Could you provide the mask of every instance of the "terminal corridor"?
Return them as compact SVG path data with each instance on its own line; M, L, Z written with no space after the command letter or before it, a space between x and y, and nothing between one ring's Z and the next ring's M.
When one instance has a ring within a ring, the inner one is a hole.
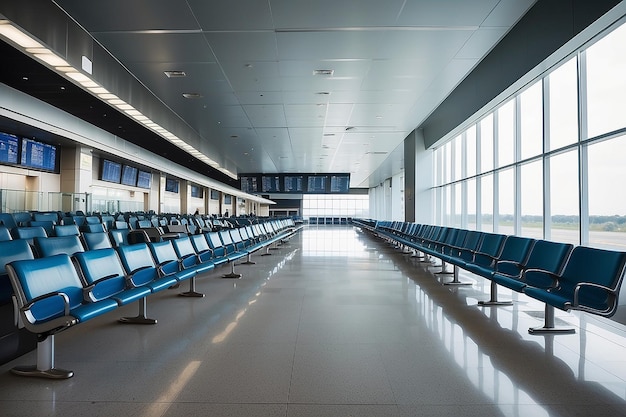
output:
M150 297L150 314L159 321L156 325L118 325L117 318L136 309L132 304L57 335L56 365L74 370L74 378L59 381L17 377L8 372L11 367L35 362L35 351L16 359L0 368L0 413L4 416L112 416L316 416L626 416L626 326L586 314L557 312L557 319L576 327L575 335L531 336L526 330L543 322L543 305L521 294L501 291L515 300L514 307L483 308L476 303L489 297L489 282L462 272L463 278L474 285L454 288L442 285L450 276L434 274L440 269L424 264L349 225L308 226L268 256L253 255L256 264L237 266L241 279L223 279L224 266L198 277L197 288L207 296L193 299L176 296L177 290L163 291Z

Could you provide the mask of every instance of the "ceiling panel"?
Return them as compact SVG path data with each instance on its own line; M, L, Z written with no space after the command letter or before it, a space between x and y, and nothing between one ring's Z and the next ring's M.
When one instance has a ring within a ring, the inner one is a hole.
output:
M287 127L284 109L283 105L245 105L243 107L252 124L257 127Z
M231 0L186 0L193 10L195 17L204 31L259 30L273 30L273 26L270 2L265 0L239 0L235 3Z
M481 24L498 3L498 0L441 0L437 1L429 0L407 0L406 4L401 13L397 21L397 25L406 26L444 27L463 26L477 26Z
M160 63L195 62L215 62L215 59L203 35L186 33L129 33L103 32L95 35L98 40L115 56L126 65L137 62Z
M212 153L209 157L239 172L305 172L346 170L352 174L352 186L366 186L402 166L403 153L397 146L450 92L493 47L533 4L533 0L320 0L311 1L293 0L113 0L105 2L86 2L82 0L57 0L58 5L89 32L145 86L174 113L175 118L198 133L202 149ZM170 79L163 74L164 70L183 70L186 78ZM202 97L192 100L183 98L182 93L197 93ZM314 75L314 70L333 70L331 75Z
M218 33L206 33L205 36L215 54L220 61L234 61L243 62L266 61L277 61L276 38L274 32L220 32Z
M81 0L56 0L56 3L76 17L81 25L90 32L117 31L164 30L195 30L200 29L191 9L187 7L186 2L178 2L170 0L107 0L104 4L96 5L92 2Z

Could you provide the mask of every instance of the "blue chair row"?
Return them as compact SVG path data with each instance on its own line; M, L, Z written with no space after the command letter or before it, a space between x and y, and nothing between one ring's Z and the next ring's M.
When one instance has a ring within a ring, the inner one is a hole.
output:
M612 316L617 309L619 292L626 267L626 252L614 251L527 238L438 226L399 222L377 222L355 219L353 223L400 247L422 253L422 259L433 257L441 260L442 270L438 273L447 273L445 267L446 263L453 265L453 280L444 284L453 285L469 284L458 281L458 269L463 269L491 281L490 301L480 301L478 305L487 306L510 305L511 301L498 301L497 296L497 284L519 292L545 303L544 326L529 329L530 334L547 333L571 333L575 329L555 327L554 309L583 311L606 317Z
M190 290L179 295L194 297L204 297L194 289L196 276L214 268L216 264L231 263L233 269L225 277L233 277L235 261L263 247L274 243L294 232L288 226L277 223L271 227L255 229L252 225L248 231L234 229L156 242L122 245L116 248L109 246L86 250L78 235L33 238L34 246L41 257L36 259L29 243L23 239L0 242L0 259L7 269L0 279L9 279L19 316L19 325L38 335L37 365L12 369L15 374L59 379L72 377L73 372L55 368L54 360L54 335L62 331L135 301L139 304L138 316L119 318L122 323L155 324L157 320L147 317L147 296L165 289L176 287L183 281L190 281Z

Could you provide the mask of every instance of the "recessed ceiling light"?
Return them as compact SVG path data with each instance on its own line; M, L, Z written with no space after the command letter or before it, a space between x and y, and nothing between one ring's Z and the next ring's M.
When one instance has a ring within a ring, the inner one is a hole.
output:
M164 74L169 78L179 78L186 77L186 73L184 71L180 70L171 70L169 71L164 71Z
M183 97L187 99L197 99L202 98L202 95L198 93L182 93Z

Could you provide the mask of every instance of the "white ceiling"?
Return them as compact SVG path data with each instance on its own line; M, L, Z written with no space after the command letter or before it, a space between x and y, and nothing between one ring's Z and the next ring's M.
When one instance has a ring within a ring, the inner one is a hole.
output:
M56 0L57 4L80 24L156 96L200 135L205 145L202 149L222 166L239 173L351 172L351 187L369 187L398 172L403 165L402 142L498 42L533 4L534 0L229 0L112 0L97 2L78 0ZM184 78L167 78L163 72L168 70L182 70L188 75ZM314 75L317 69L332 69L333 76ZM186 100L182 93L199 93L202 98Z

